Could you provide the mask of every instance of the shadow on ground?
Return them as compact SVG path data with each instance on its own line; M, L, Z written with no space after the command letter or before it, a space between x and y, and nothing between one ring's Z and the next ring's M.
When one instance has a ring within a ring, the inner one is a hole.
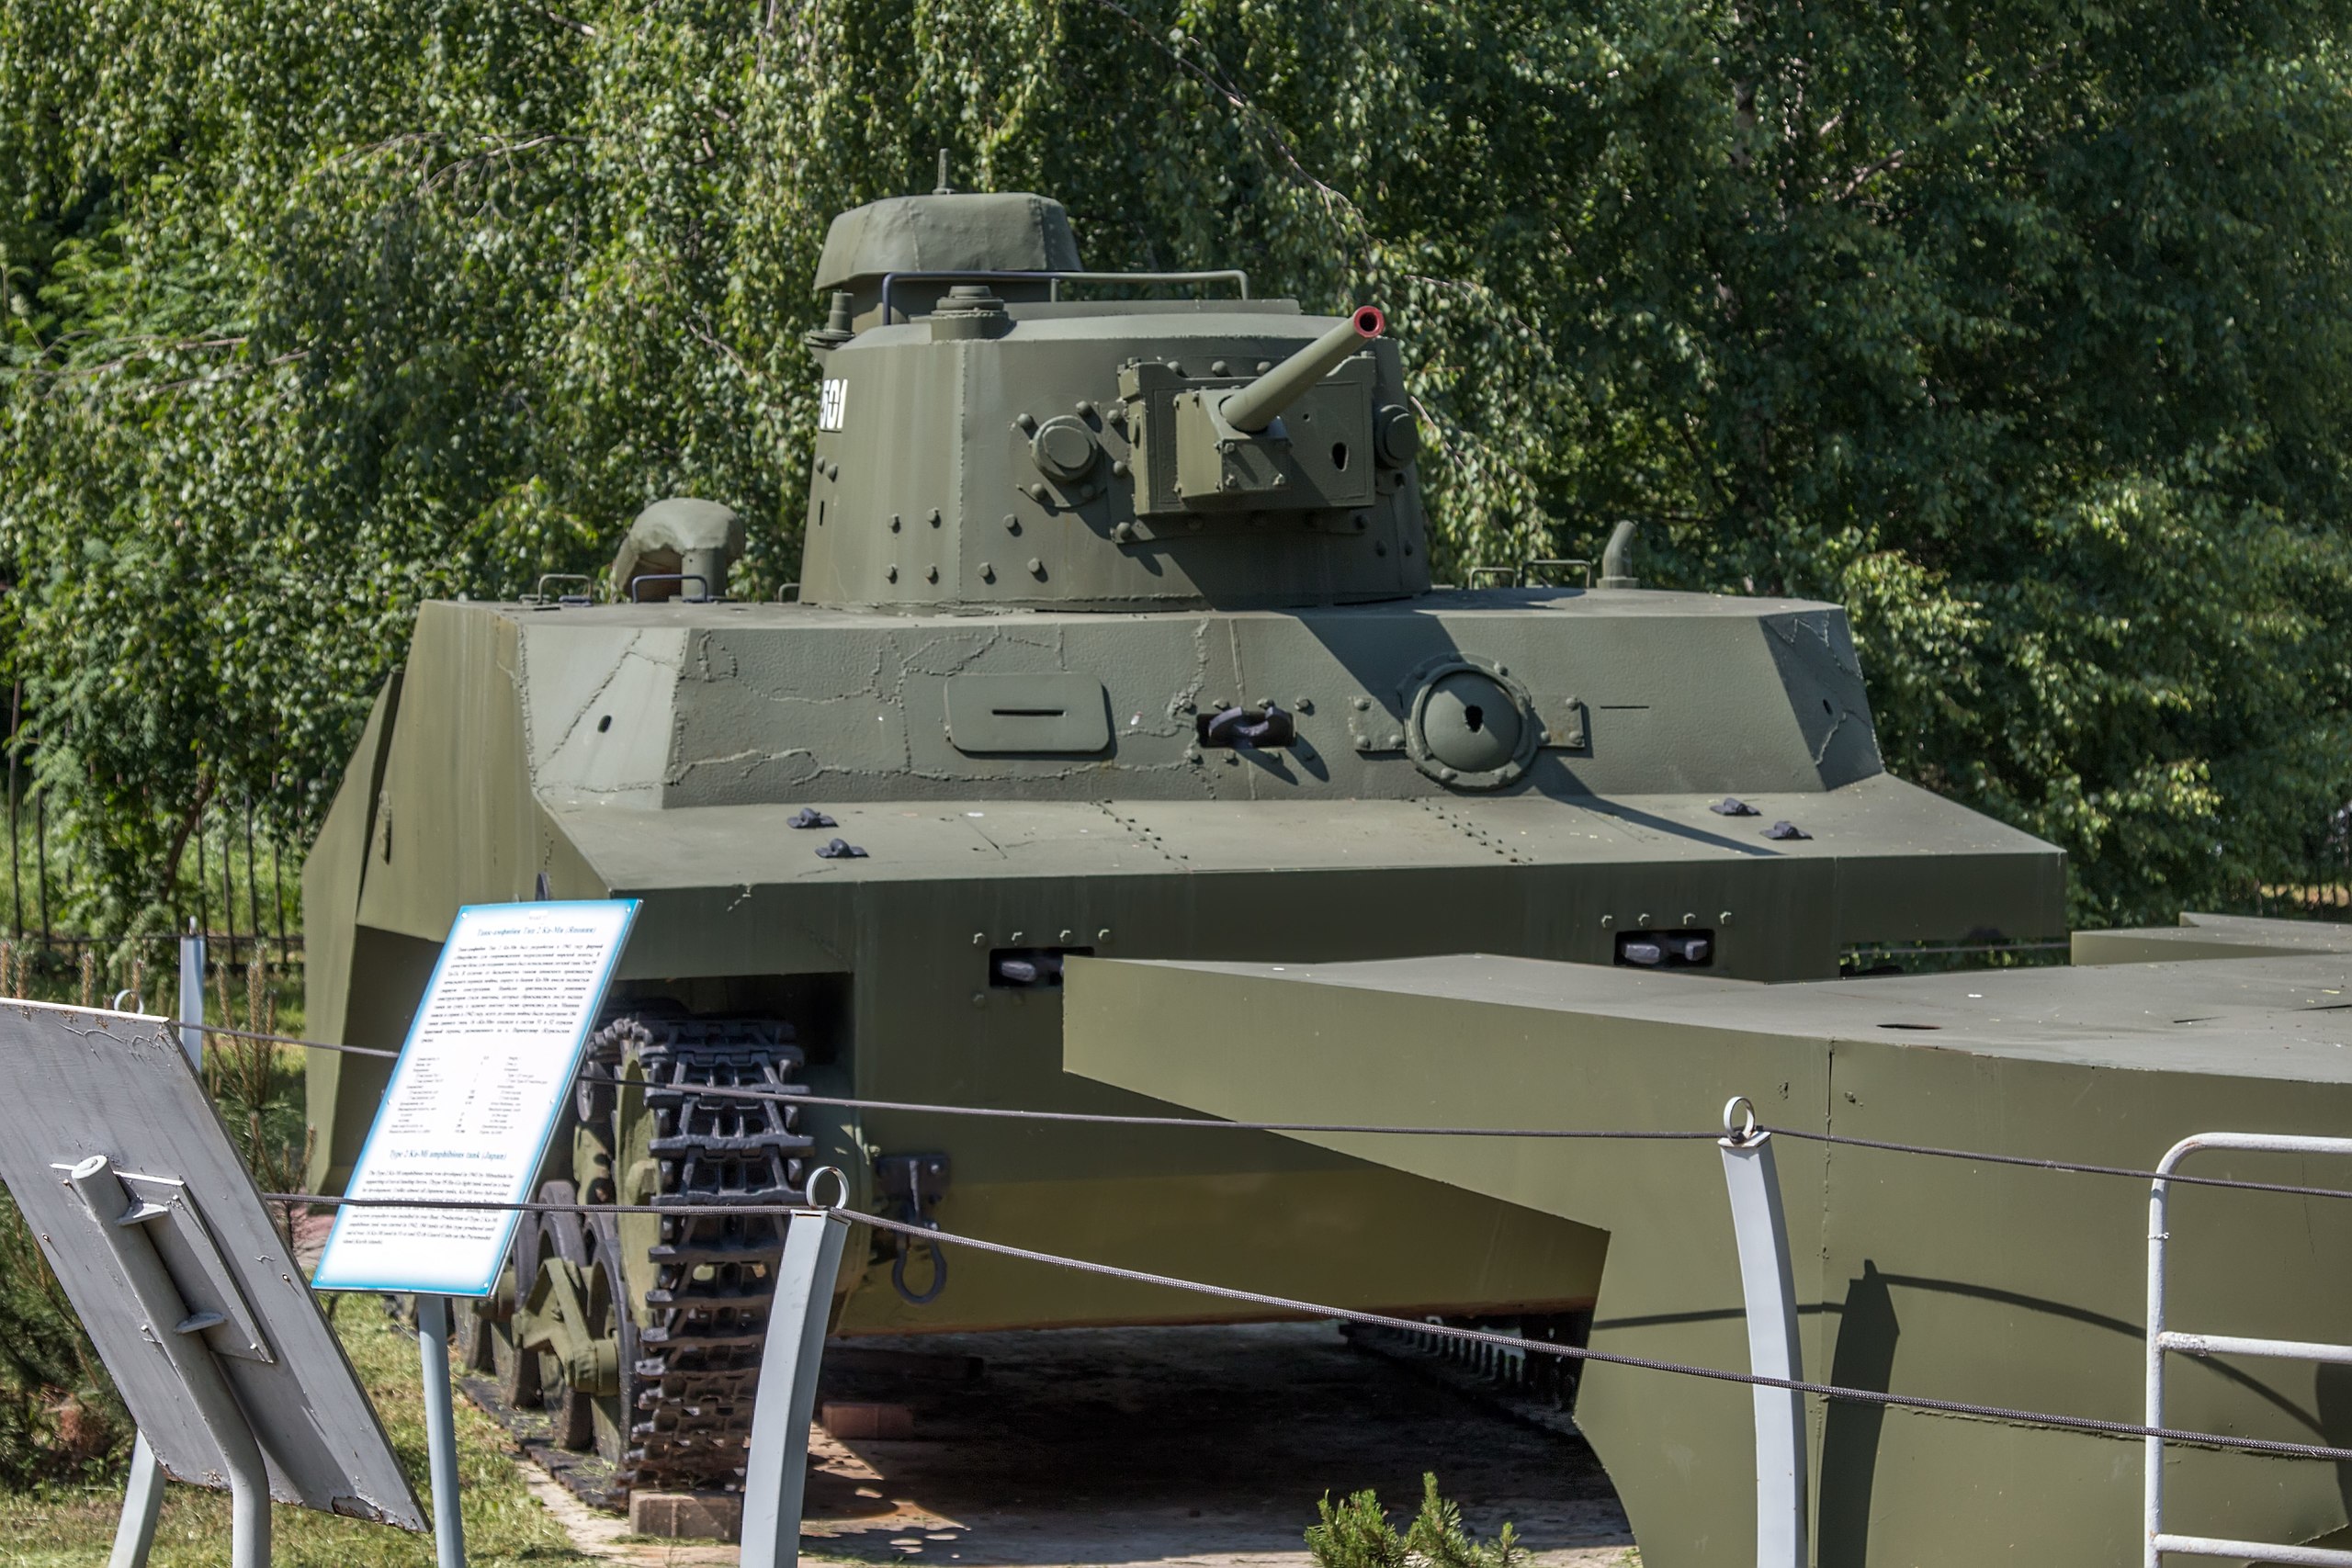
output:
M1305 1562L1302 1536L1319 1496L1374 1488L1394 1514L1418 1504L1422 1472L1431 1470L1481 1537L1511 1521L1541 1563L1619 1562L1632 1539L1601 1467L1580 1440L1535 1428L1395 1362L1350 1348L1328 1324L1056 1331L858 1340L828 1358L824 1398L903 1404L913 1412L912 1438L816 1441L805 1515L806 1551L831 1557L1032 1568L1077 1563Z

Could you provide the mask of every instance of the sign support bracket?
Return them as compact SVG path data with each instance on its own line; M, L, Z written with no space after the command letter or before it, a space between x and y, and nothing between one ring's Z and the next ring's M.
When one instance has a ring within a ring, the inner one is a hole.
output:
M269 1568L271 1533L269 1477L255 1435L201 1334L217 1316L191 1312L146 1233L145 1223L165 1212L132 1199L105 1156L93 1156L72 1167L69 1180L94 1219L144 1320L144 1337L163 1353L187 1391L192 1406L223 1458L232 1500L232 1568ZM153 1479L145 1517L151 1521L160 1491L160 1477ZM143 1477L134 1471L133 1503ZM151 1523L138 1534L153 1539Z

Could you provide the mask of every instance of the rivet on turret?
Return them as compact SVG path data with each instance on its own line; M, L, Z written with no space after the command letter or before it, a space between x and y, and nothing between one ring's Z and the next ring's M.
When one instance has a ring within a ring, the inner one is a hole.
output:
M1048 493L1045 485L1038 482L1033 482L1023 487L1023 492L1033 501L1042 504L1046 501Z
M1020 533L1020 521L1016 514L1004 514L1002 521L1004 526L1009 532L1016 534Z
M1026 569L1033 575L1042 579L1046 574L1046 567L1041 558L1030 558L1026 563Z
M928 521L931 526L936 528L941 526L943 522L943 515L941 510L933 507L928 514Z
M899 571L897 567L893 564L887 567L885 575L888 581L894 582L898 580Z
M1090 400L1080 399L1074 405L1074 412L1082 417L1094 415L1097 406Z
M1114 525L1111 532L1114 541L1120 544L1131 543L1136 538L1136 529L1132 524L1123 521Z
M1015 425L1025 434L1035 433L1037 423L1034 416L1024 412L1017 415L1014 422Z
M927 581L936 583L939 579L939 571L936 565L933 565L926 568L925 577Z
M1371 700L1368 696L1359 695L1352 700L1352 706L1358 711L1368 711L1371 706Z
M902 520L899 514L892 513L888 522L888 528L894 533L899 531L902 524Z
M1073 931L1066 929L1060 931L1059 940L1060 943L1067 945L1072 942L1074 934Z
M1374 552L1376 557L1385 557L1386 553L1386 547L1385 542L1375 542Z
M1114 460L1112 470L1115 477L1123 479L1131 475L1131 466L1125 458Z
M1265 374L1272 368L1272 361L1259 361L1256 366L1256 373L1261 375Z
M991 563L983 560L978 566L978 573L982 581L992 582L995 579L995 573Z
M1212 375L1223 377L1228 373L1227 363L1222 359L1212 362L1210 368Z

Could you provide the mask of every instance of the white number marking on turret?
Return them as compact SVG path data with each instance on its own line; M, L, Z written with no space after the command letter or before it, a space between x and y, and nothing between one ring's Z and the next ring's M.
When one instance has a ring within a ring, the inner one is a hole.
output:
M846 381L839 378L827 378L821 382L818 427L822 432L837 432L842 429L846 398Z

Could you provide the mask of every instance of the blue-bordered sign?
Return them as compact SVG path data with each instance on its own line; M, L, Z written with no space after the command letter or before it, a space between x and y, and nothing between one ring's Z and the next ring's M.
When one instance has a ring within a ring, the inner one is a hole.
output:
M340 1210L312 1282L318 1289L385 1291L480 1297L492 1292L519 1216L515 1211L422 1206L435 1202L524 1202L561 1120L598 1013L639 904L633 899L467 906L454 921L345 1191L350 1198L418 1200L420 1207L349 1207Z

